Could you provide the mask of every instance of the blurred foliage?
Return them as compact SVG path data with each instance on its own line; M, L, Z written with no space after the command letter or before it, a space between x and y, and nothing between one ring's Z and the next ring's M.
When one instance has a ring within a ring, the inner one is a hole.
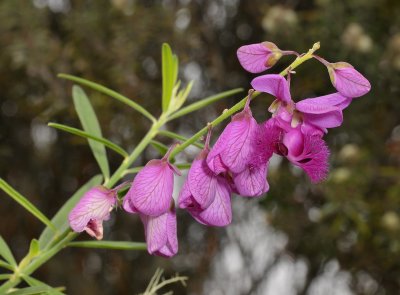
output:
M289 236L288 249L293 255L306 257L309 264L308 283L319 273L324 262L336 257L342 267L354 274L353 289L358 294L396 294L400 288L400 170L400 2L396 0L352 0L274 1L116 0L109 1L45 0L23 1L0 1L0 175L19 191L30 198L44 212L53 214L78 186L98 172L96 164L83 139L51 130L45 123L52 121L79 127L78 119L74 112L71 97L71 83L58 79L56 75L61 72L76 75L101 83L135 100L157 116L160 112L161 80L161 43L168 42L180 58L180 78L185 86L190 79L195 81L190 101L218 92L237 87L248 88L251 77L241 69L236 59L236 50L240 45L268 40L274 42L281 48L304 52L317 40L322 46L318 54L330 61L348 61L371 80L372 90L367 96L356 100L344 113L345 119L342 127L329 132L327 139L331 148L331 174L327 182L312 186L304 175L284 162L270 169L270 192L261 202L268 214L270 222ZM39 278L53 285L66 285L70 294L130 294L144 289L157 266L165 268L168 274L183 272L190 277L188 291L201 294L201 282L207 277L212 257L218 247L220 230L209 229L201 245L194 245L187 234L193 221L181 213L180 230L181 258L166 260L137 253L122 253L113 251L67 250L39 271ZM106 137L130 150L149 127L147 120L125 106L92 91L88 91ZM40 232L41 226L10 200L2 195L0 211L0 231L19 259L27 249L29 240ZM316 61L310 61L301 66L292 80L292 91L294 99L322 95L334 91L324 67ZM105 226L106 238L141 241L144 235L140 222L130 216L119 215ZM170 124L170 130L189 135L236 100L231 99ZM376 291L360 290L355 279L360 272L367 272L378 284ZM257 119L264 120L271 97L256 98L252 106ZM110 152L111 169L115 169L121 159ZM272 72L278 72L290 59L285 56ZM139 164L154 156L154 150L149 149ZM201 258L190 263L182 261L190 258L193 252ZM177 293L186 294L186 289L177 288Z

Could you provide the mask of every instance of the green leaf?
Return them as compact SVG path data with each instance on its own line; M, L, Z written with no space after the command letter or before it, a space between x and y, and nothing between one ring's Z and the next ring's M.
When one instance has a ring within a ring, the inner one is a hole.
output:
M65 287L60 287L54 288L41 281L38 280L32 277L27 275L23 275L22 277L25 282L32 287L41 286L41 287L45 287L49 289L45 294L52 295L63 295L64 293L60 291L65 290Z
M125 172L123 174L124 176L128 174L135 174L139 172L139 171L143 169L143 166L138 166L130 169L125 170ZM192 164L190 163L182 163L178 164L175 164L176 167L181 170L186 170L190 168Z
M190 81L186 88L182 90L179 90L180 86L180 81L178 81L173 89L171 101L168 109L168 113L171 113L181 108L181 107L185 102L193 86L193 81Z
M81 78L72 75L64 74L58 74L58 77L72 81L77 83L81 85L87 86L90 88L107 95L125 104L139 112L152 121L155 122L156 120L148 111L138 104L130 99L120 94L115 91L101 85L97 83Z
M58 234L62 233L69 227L68 218L69 213L77 203L82 196L91 188L95 186L100 184L103 179L102 175L97 175L92 178L86 183L78 189L75 193L59 210L52 219L53 224L57 228ZM39 238L39 244L41 249L43 249L52 241L57 237L49 228L45 228L41 234Z
M39 254L40 251L39 242L37 239L33 239L30 244L29 252L29 256L31 259L35 257Z
M17 264L13 255L10 249L5 241L0 234L0 254L10 265L14 266L18 265Z
M10 274L0 274L0 280L9 280L7 279L11 278L12 275Z
M169 116L168 120L170 121L177 118L185 115L205 107L209 105L210 104L222 99L233 95L241 92L244 90L241 88L237 88L214 95L211 96L191 104L177 111L171 115Z
M14 266L13 266L6 262L2 260L0 260L0 267L13 271L14 271Z
M106 139L101 137L95 136L84 131L76 128L61 124L55 123L51 123L51 122L47 125L51 127L64 131L68 132L72 134L77 135L81 137L93 139L94 140L105 145L107 147L124 157L128 157L128 154L124 149L110 141Z
M73 85L73 99L76 111L80 120L84 130L88 133L101 138L102 136L101 129L95 113L91 104L88 98L83 90L79 86ZM101 143L91 139L87 139L92 150L94 156L106 180L108 179L110 175L108 162L106 154L105 146Z
M125 250L147 250L146 243L135 242L117 241L80 241L78 242L71 242L67 245L71 247L92 248L106 249Z
M36 286L32 287L28 287L16 290L17 291L10 292L6 294L9 295L28 295L47 294L55 294L53 293L49 293L49 292L54 290L54 289L48 286Z
M28 211L41 221L47 226L54 230L56 230L54 226L46 216L38 209L26 198L19 193L14 189L7 183L2 179L0 177L0 188L18 203L22 206Z
M183 142L189 139L185 137L173 132L164 130L162 130L158 132L158 135L160 135L174 139L176 139ZM200 143L196 142L195 142L191 145L193 145L201 149L205 148L204 147L204 145Z
M151 140L150 143L150 145L154 147L162 156L165 155L168 150L168 147L162 143L158 141L154 140Z
M177 79L178 69L178 60L177 56L172 53L170 46L166 42L162 46L162 109L165 113L168 109L172 95L173 89L175 85Z

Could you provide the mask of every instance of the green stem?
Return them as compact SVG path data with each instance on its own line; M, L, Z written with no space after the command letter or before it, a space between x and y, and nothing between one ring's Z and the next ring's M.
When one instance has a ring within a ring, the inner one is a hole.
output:
M111 188L121 179L124 174L126 169L128 169L137 158L150 143L152 139L156 136L159 130L166 122L165 116L161 115L159 119L153 124L148 132L132 152L122 163L119 167L110 178L109 180L104 183L104 186Z

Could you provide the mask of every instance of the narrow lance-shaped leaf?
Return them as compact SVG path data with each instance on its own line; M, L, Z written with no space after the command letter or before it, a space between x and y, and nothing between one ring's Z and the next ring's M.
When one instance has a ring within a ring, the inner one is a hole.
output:
M147 248L146 243L137 242L115 241L81 241L77 242L71 242L67 245L71 247L93 248L106 249L127 250L146 250Z
M88 133L98 137L102 137L101 129L95 113L93 108L88 98L83 90L79 86L73 85L73 99L75 107L84 130ZM95 158L98 163L106 181L110 175L108 162L106 154L105 146L101 143L91 139L88 139L89 144Z
M178 61L177 56L173 55L172 51L170 47L166 42L162 46L162 108L163 112L167 111L171 100L172 92L176 82L178 70Z
M65 287L60 287L54 288L41 281L38 280L32 277L27 275L23 275L22 277L23 279L29 286L34 287L44 287L50 289L44 294L53 295L63 295L64 293L60 291L65 290Z
M125 170L125 173L124 171L123 176L127 175L128 174L133 174L137 173L144 168L142 167L144 166L137 166L139 167L135 167ZM181 163L179 164L173 164L180 170L186 170L190 168L192 164L190 163Z
M183 116L207 106L210 104L222 99L233 95L241 92L244 90L241 88L237 88L214 95L208 97L184 107L176 112L169 116L168 120L170 121L179 117Z
M16 266L17 264L11 251L4 239L0 235L0 255L9 263L13 266Z
M38 209L26 198L19 193L14 189L7 183L2 179L0 177L0 188L18 203L22 206L28 211L41 221L47 226L51 228L52 230L56 230L54 226L46 216Z
M151 140L150 144L161 154L159 155L163 155L168 151L168 147L160 142L155 140Z
M14 271L15 266L13 266L10 264L2 260L0 260L0 267L3 268L13 271Z
M75 135L85 138L93 139L94 140L105 145L107 147L124 157L128 157L128 153L122 148L116 144L104 138L95 136L84 131L76 128L61 124L55 123L48 123L48 126L51 127L68 132Z
M36 286L32 287L28 287L16 290L6 294L11 295L29 295L46 294L50 294L47 292L51 292L53 289L53 288L46 286Z
M69 225L67 216L72 209L83 195L85 193L91 188L101 183L103 179L102 175L97 175L92 178L86 183L77 190L73 195L59 210L52 219L52 222L56 228L59 234L68 229ZM46 228L41 234L39 238L39 242L40 250L44 248L56 237L52 231L48 228Z
M81 85L87 86L94 90L107 95L125 104L139 112L146 117L152 121L156 121L156 119L145 109L142 106L128 98L118 93L117 92L97 83L78 77L72 75L64 74L58 74L58 77L72 81L73 81Z

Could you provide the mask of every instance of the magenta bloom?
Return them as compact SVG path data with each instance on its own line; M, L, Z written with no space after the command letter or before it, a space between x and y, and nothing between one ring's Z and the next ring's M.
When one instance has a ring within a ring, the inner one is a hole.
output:
M270 42L261 42L263 43L253 44L242 46L237 50L237 56L240 63L245 70L252 73L259 73L272 67L281 57L283 53L274 43Z
M320 134L326 132L326 128L331 128L340 126L343 121L343 117L342 110L350 104L351 98L346 97L339 93L335 93L319 97L307 99L294 103L291 98L288 81L283 77L279 75L264 75L254 79L251 83L254 89L271 94L277 98L269 109L273 113L275 118L279 121L280 127L287 131L301 123L304 131L308 133Z
M205 209L211 205L214 200L216 192L217 180L217 175L212 171L210 169L207 164L206 159L209 152L209 142L211 133L211 129L210 129L207 136L206 143L204 148L196 158L193 162L189 171L185 186L187 187L188 192L190 192L192 202L196 204L200 209Z
M217 174L229 171L235 173L239 173L243 171L252 156L252 147L257 131L257 122L253 117L249 106L250 100L250 96L243 111L233 116L231 121L225 128L207 157L207 164L212 171Z
M177 223L175 210L173 207L165 213L161 215L157 216L151 216L140 214L140 217L144 225L147 247L149 254L156 255L166 257L171 257L175 255L178 251L177 228Z
M165 213L169 210L172 198L174 177L174 173L180 175L179 170L168 161L168 159L171 149L161 160L155 159L148 162L145 166L136 176L133 181L132 185L124 199L123 207L127 212L134 213L138 212L145 215L154 216L158 216Z
M328 69L332 83L337 90L343 95L350 98L353 98L362 96L369 92L371 88L370 82L350 64L343 62L336 63L327 63Z
M209 152L209 144L211 133L211 129L210 127L207 137L204 149L200 153L193 162L188 174L187 180L185 182L179 196L179 207L183 209L187 209L190 214L198 221L203 224L217 226L224 226L230 223L232 218L231 205L230 199L231 195L231 188L229 182L221 175L217 175L211 171L207 164L206 159Z
M76 232L81 232L86 231L91 236L99 240L103 239L103 227L102 222L109 219L111 210L116 204L116 194L113 190L109 190L102 186L96 186L85 193L83 197L79 201L69 214L68 218L71 228Z
M304 170L313 182L318 182L326 178L328 171L329 164L328 166L329 151L327 146L320 136L317 135L303 134L299 128L297 128L285 133L284 133L282 142L278 146L279 153L287 158L291 162Z
M269 189L269 185L267 181L267 164L273 153L274 148L279 137L279 133L276 128L271 128L267 125L261 124L263 125L258 125L257 132L255 136L255 140L253 141L252 156L245 169L239 173L233 173L233 179L237 193L243 196L247 196L251 197L260 196L266 193Z
M231 223L232 219L231 198L231 187L228 181L222 176L217 176L216 181L214 198L211 204L207 208L203 209L195 200L190 189L189 181L186 181L181 191L179 198L179 204L180 208L186 209L197 221L203 224L211 226L225 226Z

